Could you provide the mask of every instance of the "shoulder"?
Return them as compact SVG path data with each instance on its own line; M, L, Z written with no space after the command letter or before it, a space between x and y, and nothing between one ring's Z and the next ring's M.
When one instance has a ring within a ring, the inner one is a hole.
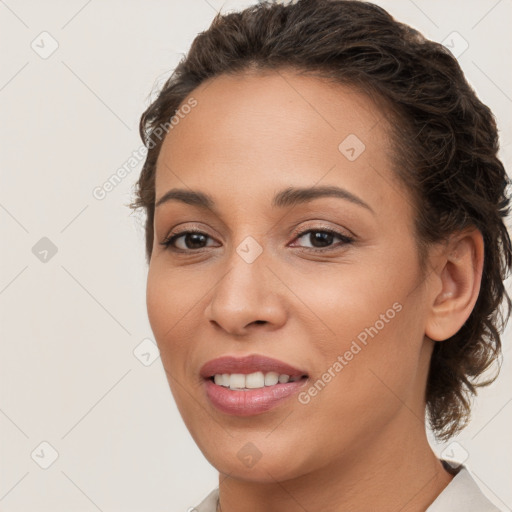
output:
M463 510L466 512L501 512L483 493L467 467L461 465L457 473L449 484L429 507L426 512L450 512L454 510Z
M188 512L216 512L218 497L219 491L218 487L209 493L203 500L200 504L188 510Z

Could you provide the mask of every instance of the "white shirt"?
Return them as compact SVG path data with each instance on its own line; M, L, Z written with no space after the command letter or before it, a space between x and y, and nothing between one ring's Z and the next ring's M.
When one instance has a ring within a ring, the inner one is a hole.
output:
M425 512L502 512L498 508L491 503L484 495L466 467L461 465L458 472L448 485L428 508ZM190 510L194 512L216 512L219 490L216 488L208 494L204 500L197 506Z

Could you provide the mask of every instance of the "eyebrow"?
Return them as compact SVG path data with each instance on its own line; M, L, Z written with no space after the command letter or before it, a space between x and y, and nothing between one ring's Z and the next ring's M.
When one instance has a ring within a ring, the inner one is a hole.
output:
M318 198L327 197L333 197L343 199L365 208L374 214L374 210L365 202L357 196L345 189L335 186L320 186L322 187L287 188L277 193L274 197L271 206L280 208L289 207L309 202ZM213 199L210 195L199 191L182 189L172 189L167 192L156 202L155 207L156 208L165 203L172 201L178 201L205 209L209 209L215 212L215 203Z

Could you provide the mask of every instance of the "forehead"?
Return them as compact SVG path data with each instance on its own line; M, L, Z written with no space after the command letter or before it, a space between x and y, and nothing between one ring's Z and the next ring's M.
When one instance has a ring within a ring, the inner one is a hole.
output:
M365 94L350 87L331 83L313 76L301 76L291 71L282 70L263 74L223 75L203 83L190 94L198 103L170 130L163 143L157 163L156 182L156 200L168 189L174 187L212 190L222 192L226 198L245 190L248 196L256 197L287 183L298 186L329 185L343 185L361 191L371 185L378 195L383 173L392 181L390 150L391 146L387 128L386 114Z

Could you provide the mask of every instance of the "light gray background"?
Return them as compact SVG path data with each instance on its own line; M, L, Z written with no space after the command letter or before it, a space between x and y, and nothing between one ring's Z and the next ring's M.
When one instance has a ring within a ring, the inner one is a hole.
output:
M211 0L121 1L30 1L0 0L2 63L0 70L1 158L0 218L2 243L0 281L1 331L0 374L0 511L183 511L194 505L217 484L216 471L206 462L185 428L175 406L153 342L146 314L144 240L140 217L131 215L127 206L141 163L101 201L93 198L92 190L101 185L139 149L138 119L149 100L149 93L166 79L197 33L206 29L217 11L242 8L252 2ZM400 20L409 23L436 41L443 41L455 30L470 45L458 59L479 96L496 114L501 132L502 158L510 170L512 82L510 67L512 0L449 1L413 0L378 1ZM506 511L512 508L511 468L511 330L504 337L505 361L499 381L479 394L471 425L448 448L436 445L436 450L465 460L486 494ZM462 50L463 40L455 36L455 50ZM49 443L59 455L53 464L51 448L42 442ZM48 243L46 236L58 249L53 257ZM58 43L57 51L47 56L54 41Z

